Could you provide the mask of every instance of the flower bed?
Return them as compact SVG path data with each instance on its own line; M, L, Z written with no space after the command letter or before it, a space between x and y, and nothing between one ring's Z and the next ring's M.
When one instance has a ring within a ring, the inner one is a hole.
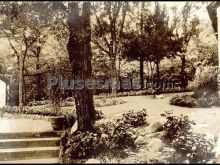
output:
M116 94L105 94L95 95L94 97L95 99L108 98L122 97L131 96L136 96L147 95L151 95L153 94L153 90L151 89L147 90L134 91L124 92L119 92ZM186 92L190 92L194 90L190 89L185 89L178 88L174 89L168 89L161 91L161 94L170 93Z

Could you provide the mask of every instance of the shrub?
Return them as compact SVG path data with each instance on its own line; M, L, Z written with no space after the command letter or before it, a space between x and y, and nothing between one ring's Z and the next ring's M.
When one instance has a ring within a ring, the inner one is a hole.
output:
M126 123L125 123L123 119L119 119L116 123L113 133L110 137L111 137L111 144L110 148L122 149L132 147L130 148L135 148L135 139L137 138L134 131L132 130L130 125Z
M198 103L196 99L189 95L181 95L183 96L178 95L174 97L170 100L170 104L173 105L181 106L186 107L197 107L198 105Z
M68 135L67 133L61 138L61 142L63 147L62 154L62 156L66 157L75 158L87 158L91 157L96 156L103 152L108 151L114 152L115 150L128 148L130 147L135 148L135 144L134 142L136 138L135 133L130 127L130 125L124 123L124 120L120 119L114 124L101 124L100 127L104 128L108 128L107 130L105 129L101 129L96 132L82 132L78 131L72 134L73 135ZM106 132L101 132L104 130Z
M104 115L102 111L97 111L96 109L95 115L95 119L98 120L105 118L104 117Z
M100 98L102 99L97 99L94 101L95 107L100 107L109 106L121 104L122 104L127 102L120 99L108 98Z
M170 100L170 104L173 105L181 106L186 107L198 107L207 108L213 106L220 106L220 98L216 96L213 95L208 97L201 97L195 98L193 94L192 96L190 95L184 95L180 96L178 95L174 97Z
M113 134L113 133L115 126L115 122L112 120L106 119L105 118L103 122L103 120L101 121L96 122L96 127L98 131L99 128L100 133L108 134L109 135Z
M86 158L90 157L95 156L105 148L106 144L108 141L108 137L106 136L101 136L101 134L99 134L92 132L82 132L78 131L68 137L65 137L65 135L62 139L64 147L64 154L67 155L72 158ZM67 139L69 140L64 140Z
M201 72L197 75L194 81L196 90L195 91L194 97L196 98L205 97L216 96L218 89L217 73L215 68L213 68L203 67Z
M188 133L175 139L172 143L172 144L177 150L181 152L186 156L190 163L205 163L214 158L215 157L215 153L213 152L214 148L214 141L206 139L206 134L188 132Z
M220 104L220 98L216 97L212 98L213 100L213 106L218 106L219 108Z
M188 116L184 116L182 115L178 116L174 116L173 117L172 112L166 112L166 114L167 122L164 124L163 129L165 131L164 136L164 138L170 142L178 137L182 136L184 134L191 129L191 124L190 126L191 121L189 120Z
M119 118L116 122L110 121L108 121L104 123L103 122L98 124L98 128L99 128L101 133L107 134L109 137L109 144L108 148L112 150L117 149L121 149L130 148L128 147L134 148L136 147L134 142L136 138L135 132L133 130L131 125L127 123L126 123L124 118L120 119Z
M207 138L207 136L203 134L197 133L193 133L191 129L191 124L195 123L194 122L189 120L188 116L182 116L184 115L178 116L174 116L170 113L167 112L166 115L167 121L164 125L164 136L163 136L177 151L182 153L186 156L190 163L204 163L214 158L215 154L213 151L214 147L214 141Z
M200 107L207 108L211 106L212 106L212 102L209 102L211 101L207 98L203 97L199 98L198 97L197 101Z
M146 124L146 118L147 114L145 110L144 110L134 113L134 111L129 111L128 113L124 114L123 115L125 119L125 123L130 124L132 126L136 127Z

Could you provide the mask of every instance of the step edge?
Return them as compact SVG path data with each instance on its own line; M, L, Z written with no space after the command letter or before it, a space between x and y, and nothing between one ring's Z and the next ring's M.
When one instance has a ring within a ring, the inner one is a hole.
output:
M4 149L0 149L0 153L9 153L24 152L28 152L43 151L54 151L58 150L56 151L60 150L60 147L59 146L55 146L53 147L34 147L20 148L16 148Z
M29 138L15 139L0 139L0 143L7 142L24 142L29 141L27 142L38 141L56 141L61 139L58 137L53 137L51 138Z

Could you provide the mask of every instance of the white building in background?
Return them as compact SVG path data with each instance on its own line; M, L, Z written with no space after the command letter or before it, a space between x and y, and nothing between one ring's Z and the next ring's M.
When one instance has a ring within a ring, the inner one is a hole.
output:
M9 95L8 96L9 92L9 81L7 79L0 75L0 107L2 107L8 105Z
M1 79L0 80L0 107L4 106L8 103L6 101L7 99L7 83Z

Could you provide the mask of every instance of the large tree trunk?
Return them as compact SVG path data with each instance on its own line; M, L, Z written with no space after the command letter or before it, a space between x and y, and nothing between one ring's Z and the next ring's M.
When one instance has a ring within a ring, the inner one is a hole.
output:
M74 2L70 3L70 15L69 13L68 24L70 34L69 41L67 46L69 54L70 61L72 65L73 76L75 80L84 80L92 78L92 68L91 63L92 55L90 42L91 38L90 17L90 2L83 2L83 8L82 17L79 16L78 2ZM84 88L82 89L75 89L74 92L78 125L78 130L82 131L93 130L94 123L95 119L95 113L93 99L93 91L90 89Z

